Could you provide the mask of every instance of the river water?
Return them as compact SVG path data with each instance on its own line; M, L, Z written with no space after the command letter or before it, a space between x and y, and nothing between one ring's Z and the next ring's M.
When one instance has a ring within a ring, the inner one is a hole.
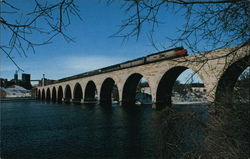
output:
M82 105L49 103L33 100L19 100L17 101L4 101L0 103L1 107L1 155L2 159L86 159L109 158L119 159L132 158L156 158L157 154L157 137L156 135L158 130L155 126L156 120L160 112L152 109L150 105L135 106L134 109L129 110L117 105L113 105L112 108L104 108L98 105ZM201 115L205 113L205 109L201 109L201 105L191 106L199 109ZM183 105L175 107L178 109L187 109L191 105Z

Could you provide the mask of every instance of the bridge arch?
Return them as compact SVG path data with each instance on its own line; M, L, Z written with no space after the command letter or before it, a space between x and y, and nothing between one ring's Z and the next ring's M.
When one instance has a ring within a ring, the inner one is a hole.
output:
M122 105L126 107L133 106L135 104L136 100L136 90L138 85L140 81L143 77L145 78L142 74L138 73L134 73L132 74L127 78L123 87L122 94ZM148 83L149 85L149 80L146 79L146 80ZM151 90L150 84L149 87Z
M171 106L172 104L171 98L172 94L173 87L178 77L185 71L189 69L194 71L199 77L204 83L202 76L199 75L197 71L196 73L195 70L192 69L187 67L188 66L175 66L177 67L173 67L166 71L161 78L158 84L156 92L156 109L161 109L167 106Z
M79 102L81 102L82 97L83 99L83 94L81 85L78 83L76 83L74 87L74 101Z
M37 95L37 99L41 99L41 92L39 88Z
M54 86L52 89L52 97L51 99L54 103L56 100L56 88Z
M66 85L65 90L65 95L64 102L70 102L71 98L72 100L72 95L70 85Z
M96 97L97 91L95 83L91 80L90 82L89 80L85 88L85 94L84 101L88 102L92 101L96 101Z
M116 93L118 99L115 99L119 101L119 95L117 85L116 87L115 82L112 78L108 77L110 78L106 78L103 82L101 86L100 95L100 104L102 105L111 106L112 102L112 94L115 93ZM117 92L114 92L115 91Z
M57 96L57 100L58 102L62 102L63 96L63 90L62 86L59 86L58 89Z
M51 100L51 97L50 90L51 89L47 88L46 95L46 100L49 101Z
M42 89L42 98L40 99L45 100L45 91L46 90Z
M215 95L215 102L219 104L232 104L233 94L233 90L238 78L245 69L250 66L250 56L247 56L235 62L228 67L222 75L219 80L218 83Z

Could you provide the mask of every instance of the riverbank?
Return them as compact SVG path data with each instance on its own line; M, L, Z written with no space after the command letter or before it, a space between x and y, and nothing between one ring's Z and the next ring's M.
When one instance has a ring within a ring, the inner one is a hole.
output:
M15 85L12 86L7 88L0 87L0 98L27 98L31 97L31 90L28 90L22 87Z
M4 98L0 98L0 102L5 101L17 101L30 100L36 100L36 98L32 97L6 97Z

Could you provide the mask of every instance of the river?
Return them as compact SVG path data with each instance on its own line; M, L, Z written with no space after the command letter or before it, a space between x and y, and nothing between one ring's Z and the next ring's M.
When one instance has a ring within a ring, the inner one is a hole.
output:
M157 130L155 127L156 119L160 112L152 109L150 105L135 106L134 109L129 110L117 105L113 105L112 108L104 108L98 105L84 105L48 103L34 100L18 100L16 101L3 101L0 103L1 107L1 155L2 159L87 159L110 158L118 159L133 158L139 159L142 158L156 158L157 154ZM201 109L201 106L197 105L191 107L199 110L201 115L205 113L205 109ZM180 109L185 109L190 108L190 105L182 105L175 108Z

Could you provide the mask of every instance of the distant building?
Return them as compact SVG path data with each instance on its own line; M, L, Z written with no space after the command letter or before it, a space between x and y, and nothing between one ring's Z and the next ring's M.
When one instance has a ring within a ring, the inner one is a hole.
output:
M18 81L18 75L16 70L16 73L14 75L14 82L17 83Z
M193 92L206 92L206 88L204 87L193 87L191 88Z
M8 87L15 85L17 85L29 90L32 88L30 77L30 74L24 74L23 72L22 77L21 81L20 79L19 81L17 71L14 75L14 79L12 79L9 81L6 79L0 78L0 86L5 88Z
M30 82L30 74L22 74L22 81L25 82Z
M189 85L191 85L191 91L196 92L206 92L206 89L203 83L194 83Z
M141 89L141 93L145 93L150 95L151 94L150 87L142 87Z
M179 89L187 89L191 91L192 92L201 92L205 93L206 91L206 89L203 83L194 83L190 84L180 84L182 87ZM145 87L141 87L140 90L137 91L141 93L151 94L150 87L148 86L143 86ZM175 89L173 93L177 91Z
M31 89L32 87L30 79L30 74L22 74L22 80L21 80L19 85L27 89Z

